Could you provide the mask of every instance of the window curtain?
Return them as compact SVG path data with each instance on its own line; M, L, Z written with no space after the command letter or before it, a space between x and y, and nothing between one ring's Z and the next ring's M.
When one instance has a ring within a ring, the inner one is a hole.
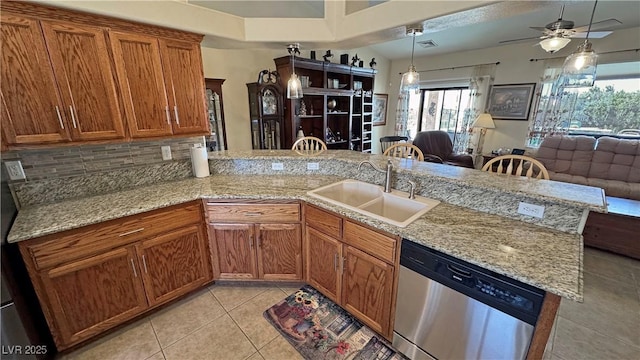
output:
M458 123L454 140L454 152L466 152L468 147L474 147L471 127L478 115L485 111L490 88L494 80L496 68L496 64L474 66L469 82L469 97L467 109L463 116L462 121Z
M570 114L575 102L577 95L577 91L567 91L560 85L562 84L561 75L564 58L555 58L551 59L546 59L544 63L544 71L540 81L538 96L537 108L534 115L529 122L527 138L527 146L537 148L545 137L555 134L563 134L567 132L570 125Z
M409 132L407 128L407 125L410 114L409 100L410 100L410 91L400 91L398 96L398 100L396 113L395 134L397 136L409 136Z

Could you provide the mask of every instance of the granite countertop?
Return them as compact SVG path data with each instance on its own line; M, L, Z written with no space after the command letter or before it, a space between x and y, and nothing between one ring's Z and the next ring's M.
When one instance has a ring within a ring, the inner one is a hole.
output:
M582 235L567 233L444 203L440 204L405 228L397 227L335 205L307 196L306 191L341 180L342 177L327 175L288 176L284 175L216 175L205 178L193 178L117 192L21 209L9 234L9 242L16 242L190 201L201 198L222 199L296 199L303 200L413 241L572 300L582 300Z

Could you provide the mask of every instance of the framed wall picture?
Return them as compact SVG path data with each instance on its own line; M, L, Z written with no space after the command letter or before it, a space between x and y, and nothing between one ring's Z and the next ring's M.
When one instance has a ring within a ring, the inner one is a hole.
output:
M386 119L388 98L388 94L374 94L373 99L373 118L372 120L373 126L377 126L386 125Z
M535 86L534 82L525 84L497 85L492 86L489 97L488 111L495 119L518 120L527 120L529 114Z

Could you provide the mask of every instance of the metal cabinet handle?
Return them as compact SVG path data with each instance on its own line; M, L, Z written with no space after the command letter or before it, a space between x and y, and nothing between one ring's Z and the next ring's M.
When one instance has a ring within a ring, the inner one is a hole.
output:
M55 106L57 114L57 115L60 125L63 130L65 129L61 116L61 114L58 106Z
M142 257L143 265L145 273L148 273L147 268L145 255L143 253Z
M249 237L249 242L250 248L252 251L253 247L253 241L252 237Z
M134 261L131 257L130 260L132 268L134 275L137 278L138 277L137 274L135 267Z
M119 234L119 237L127 236L128 235L143 231L144 229L145 228L141 228L137 229L123 233Z
M166 115L167 121L168 124L171 125L170 114L170 113L169 109L168 104L165 108Z
M177 106L174 106L174 112L177 125L180 125L179 117L178 112Z
M74 111L72 106L69 106L72 119L73 127L76 128L77 128L77 125L75 116Z
M261 247L261 236L259 235L258 234L256 238L257 246L257 247Z
M244 212L245 216L249 216L253 217L254 216L259 216L263 214L260 212Z
M334 254L334 270L337 274L338 270L338 254L336 254L338 253Z
M341 272L342 275L344 272L346 258L344 257L342 257Z

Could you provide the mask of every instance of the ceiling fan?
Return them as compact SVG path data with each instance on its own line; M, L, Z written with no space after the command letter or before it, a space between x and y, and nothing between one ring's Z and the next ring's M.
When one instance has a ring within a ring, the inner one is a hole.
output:
M586 38L589 25L574 27L573 21L563 19L563 15L565 6L563 5L558 19L548 24L544 27L531 27L529 28L543 32L542 36L531 37L515 39L500 41L501 44L517 42L535 39L542 39L535 45L540 45L544 50L550 53L556 52L564 47L569 43L571 38ZM602 38L612 33L612 31L593 31L596 30L601 30L622 24L619 20L613 18L597 22L591 23L591 31L589 31L589 38Z

